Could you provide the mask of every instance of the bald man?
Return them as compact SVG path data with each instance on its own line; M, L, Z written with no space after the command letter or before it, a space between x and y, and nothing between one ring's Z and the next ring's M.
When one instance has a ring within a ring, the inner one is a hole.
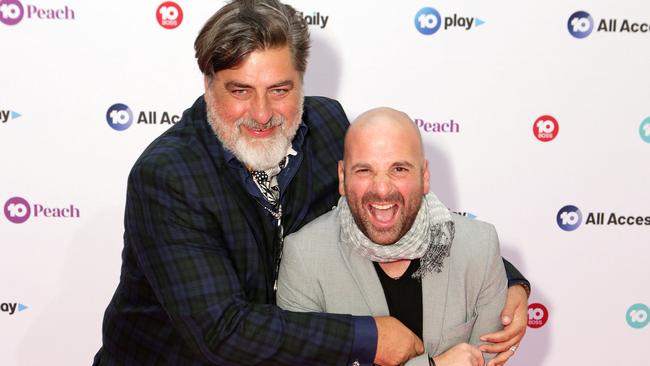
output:
M424 354L409 361L406 365L481 366L495 355L480 352L480 335L501 330L500 312L506 300L507 282L496 233L492 225L453 214L429 190L429 171L418 129L406 114L389 108L377 108L364 113L349 128L345 140L344 160L339 162L338 168L340 200L337 207L286 238L279 276L277 300L279 306L292 311L341 313L357 315L394 316L422 339L426 350Z

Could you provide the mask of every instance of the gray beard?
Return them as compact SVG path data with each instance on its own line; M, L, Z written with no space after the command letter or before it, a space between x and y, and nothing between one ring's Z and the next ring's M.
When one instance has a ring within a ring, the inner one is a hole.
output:
M282 116L274 115L269 123L272 126L279 126L281 133L265 138L249 138L241 133L241 126L255 124L255 122L245 118L238 119L234 124L230 137L228 139L228 128L212 105L211 101L206 99L208 121L215 134L226 150L230 151L241 162L248 168L254 170L267 170L277 167L283 158L287 156L289 150L293 139L299 126L303 110L303 97L300 98L297 120L289 127L287 122Z

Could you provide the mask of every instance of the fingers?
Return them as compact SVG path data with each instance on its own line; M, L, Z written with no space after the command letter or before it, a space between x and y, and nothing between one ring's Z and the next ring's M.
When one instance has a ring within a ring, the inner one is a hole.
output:
M416 356L424 353L425 350L424 347L423 343L418 336L414 335L415 339L416 337L415 348L415 353L417 353L413 356Z
M507 351L499 354L494 358L488 362L487 366L501 366L505 364L508 360L515 353L509 350Z
M515 311L522 306L527 306L527 296L526 292L522 286L516 285L508 288L507 297L505 305L501 313L501 319L504 326L509 325L513 319L515 315Z
M511 326L501 331L488 334L481 336L481 341L493 343L491 344L484 344L479 347L484 352L493 353L504 352L510 347L520 342L525 332L525 325L523 329Z
M469 350L470 348L471 355L473 359L473 364L477 366L480 366L484 365L484 361L482 353L478 348L471 346L470 346Z

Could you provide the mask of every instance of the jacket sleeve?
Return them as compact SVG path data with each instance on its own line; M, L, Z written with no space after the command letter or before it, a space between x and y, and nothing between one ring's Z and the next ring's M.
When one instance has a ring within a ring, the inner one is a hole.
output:
M208 212L201 210L200 197L190 197L185 185L196 183L188 180L190 173L180 157L167 156L176 161L161 163L141 162L134 167L129 178L125 223L126 227L125 241L134 253L138 265L153 290L157 301L167 315L173 327L194 352L193 357L209 364L222 365L257 365L262 364L285 365L299 364L320 365L346 365L356 356L351 353L354 329L352 316L344 315L287 312L271 304L254 303L249 300L246 289L241 283L241 278L223 245L218 242L228 233L215 233L207 230ZM147 336L155 340L157 327L150 326ZM132 324L145 329L146 325Z
M507 292L507 283L504 266L500 254L499 243L496 231L492 225L489 225L489 235L487 249L485 253L485 264L483 280L478 297L476 307L476 311L477 317L473 327L469 344L478 345L484 343L478 338L483 334L492 332L503 329L500 319L500 314L505 303ZM494 357L496 354L482 353L486 362Z

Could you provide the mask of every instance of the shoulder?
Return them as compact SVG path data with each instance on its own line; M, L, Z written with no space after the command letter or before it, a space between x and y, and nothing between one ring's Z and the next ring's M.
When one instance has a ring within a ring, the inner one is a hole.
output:
M312 221L296 232L291 234L285 238L284 249L289 252L299 252L304 255L318 257L337 250L340 228L336 209L330 211L320 216Z
M308 96L304 98L303 111L303 121L311 128L321 128L338 129L344 132L349 125L348 119L340 103L336 100L320 96Z
M478 220L472 219L456 214L452 214L455 225L455 230L454 241L451 248L453 256L483 261L488 260L489 256L498 251L498 239L495 227L492 224Z
M131 175L143 174L148 175L153 174L158 177L174 175L183 171L203 171L199 167L205 164L205 160L209 155L207 145L217 143L217 139L211 132L211 128L207 122L205 101L201 95L191 107L185 110L179 122L170 128L150 143L135 162L131 171Z

